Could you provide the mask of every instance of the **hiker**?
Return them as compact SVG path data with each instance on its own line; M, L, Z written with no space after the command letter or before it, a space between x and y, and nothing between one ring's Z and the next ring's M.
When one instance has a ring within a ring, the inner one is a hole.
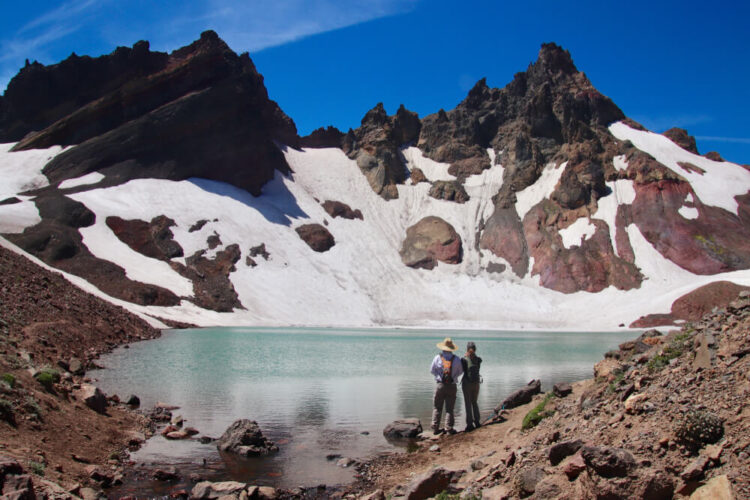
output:
M444 404L445 406L446 417L444 431L450 434L455 434L454 425L454 409L457 392L457 380L463 372L460 358L453 354L457 347L450 338L445 338L443 342L437 344L437 348L443 351L434 357L431 367L431 373L434 377L437 384L433 399L432 430L435 435L444 432L440 429L441 415Z
M479 409L477 401L481 382L481 378L479 372L482 359L476 355L476 346L474 342L468 342L466 354L461 359L462 368L464 373L461 382L466 414L466 432L473 430L481 425L480 422Z

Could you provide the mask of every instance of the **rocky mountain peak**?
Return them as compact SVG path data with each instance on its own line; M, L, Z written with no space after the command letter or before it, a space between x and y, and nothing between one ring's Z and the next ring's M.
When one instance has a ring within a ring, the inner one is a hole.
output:
M561 73L567 75L572 75L579 72L576 67L568 50L564 49L553 42L548 43L543 43L540 49L537 61L529 67L529 72L535 74L545 73L549 75L555 75Z

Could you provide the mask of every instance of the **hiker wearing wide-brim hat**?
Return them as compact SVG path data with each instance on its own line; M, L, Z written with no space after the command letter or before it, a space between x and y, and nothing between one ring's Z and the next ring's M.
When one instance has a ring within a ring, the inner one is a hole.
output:
M435 434L442 432L440 426L442 410L444 405L446 416L444 430L449 433L455 433L454 426L455 421L454 412L457 390L456 382L463 372L461 360L452 353L458 348L449 337L436 344L441 351L433 360L430 371L437 383L434 394L433 401L432 429Z

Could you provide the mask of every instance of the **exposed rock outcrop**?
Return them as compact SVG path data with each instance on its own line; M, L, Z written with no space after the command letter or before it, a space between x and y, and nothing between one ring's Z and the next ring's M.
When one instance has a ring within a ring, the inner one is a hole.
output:
M300 138L300 146L307 148L340 148L345 134L333 126L329 126L326 128L320 127L312 132L308 135Z
M173 239L173 234L170 228L176 224L173 220L163 215L154 218L149 222L138 220L125 220L116 216L107 217L106 222L107 226L114 232L117 237L135 251L149 257L165 261L184 255L182 247Z
M407 233L400 252L402 261L405 265L415 268L433 269L439 261L451 264L461 263L462 257L462 244L461 239L452 226L439 217L429 215L407 229Z
M388 116L382 103L378 103L374 108L366 113L359 128L349 131L343 139L343 150L348 156L356 161L374 191L386 199L398 198L396 184L401 184L407 179L407 170L400 150L401 146L417 140L422 125L417 115L401 106L395 115Z
M16 150L48 147L55 144L79 144L76 148L59 155L45 167L44 172L53 183L95 171L105 174L107 184L117 184L135 178L151 177L177 180L198 177L228 182L257 195L276 170L286 173L290 170L274 141L296 146L298 142L295 125L268 96L263 81L247 54L237 55L212 31L207 31L194 43L168 54L149 52L147 42L140 42L131 49L121 49L96 59L72 57L62 63L48 67L36 64L26 68L10 82L3 108L8 110L0 121L5 140L17 140L32 130L39 131L28 136L16 146ZM25 112L22 107L43 88L38 113Z
M688 134L687 130L675 127L664 132L663 135L671 140L676 144L682 148L695 154L699 154L696 143L695 137Z

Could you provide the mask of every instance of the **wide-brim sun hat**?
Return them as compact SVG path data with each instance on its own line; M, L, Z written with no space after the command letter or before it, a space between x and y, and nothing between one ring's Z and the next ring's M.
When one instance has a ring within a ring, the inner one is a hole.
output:
M439 349L445 351L454 351L458 348L457 347L454 343L450 337L446 337L443 342L439 343L436 344Z

